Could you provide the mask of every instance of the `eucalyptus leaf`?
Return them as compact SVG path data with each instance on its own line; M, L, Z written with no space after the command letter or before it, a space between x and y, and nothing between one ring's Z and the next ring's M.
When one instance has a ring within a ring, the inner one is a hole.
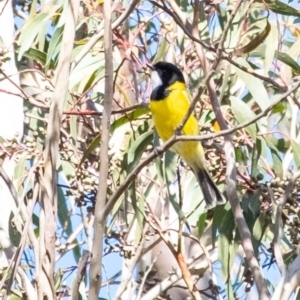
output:
M275 13L283 15L290 16L300 17L300 11L292 7L285 3L278 0L266 0L265 2L268 8L269 9Z
M232 66L236 71L238 76L244 83L249 90L254 99L258 105L261 109L262 110L266 109L269 105L269 99L268 94L264 85L262 81L256 77L250 74L245 72L234 66ZM245 67L251 71L251 72L255 72L254 71L250 65L244 58L240 57L239 57L234 61L237 63Z
M51 17L52 16L48 13L41 13L36 15L25 23L21 30L21 33L19 37L18 42L20 45L18 60L21 60L23 53L32 47L33 43L39 32L42 25L43 26Z
M233 231L235 227L235 224L233 214L231 210L228 210L224 216L220 228L219 226L218 248L218 257L221 263L221 269L223 277L225 281L229 280L230 274L230 246L232 245L233 241Z
M300 168L300 145L296 142L293 140L291 140L291 144L293 152L294 158L297 168Z
M247 104L240 99L236 97L232 96L230 96L231 106L232 111L235 117L239 124L242 124L249 121L253 120L256 116L255 114ZM245 128L250 135L253 139L256 139L256 132L257 134L256 126L255 124L251 124Z

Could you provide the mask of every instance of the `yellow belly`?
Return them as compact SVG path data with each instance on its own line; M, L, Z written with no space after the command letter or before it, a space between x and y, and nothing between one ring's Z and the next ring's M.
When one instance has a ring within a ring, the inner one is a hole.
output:
M155 101L150 101L150 108L155 126L159 136L164 141L168 140L173 135L176 128L182 121L190 105L187 92L185 89L181 88L182 83L175 83L174 85L170 87L170 93L168 97L163 100ZM203 150L200 142L194 141L189 141L185 142L178 142L172 146L172 149L178 153L186 162L190 167L201 166L203 165ZM199 129L197 121L195 117L191 115L183 128L182 133L185 135L199 135Z

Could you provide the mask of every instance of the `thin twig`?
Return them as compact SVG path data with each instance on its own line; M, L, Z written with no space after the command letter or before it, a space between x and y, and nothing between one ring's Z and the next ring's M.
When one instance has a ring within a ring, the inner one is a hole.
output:
M234 61L234 59L233 59L228 55L223 54L220 58L224 60L226 60L233 65L243 71L249 74L266 82L269 83L282 92L286 92L287 90L287 88L288 87L279 85L277 82L268 77L263 76L251 70L250 70Z
M139 289L136 299L137 300L139 300L141 297L143 290L143 288L147 279L147 278L153 267L156 261L161 253L162 252L159 252L148 267L143 276Z
M163 229L161 228L160 224L156 218L153 218L156 224L155 225L150 221L148 217L145 216L146 220L147 218L147 223L156 231L169 249L174 257L181 271L183 280L186 284L189 291L193 297L193 298L197 300L201 300L201 298L200 294L195 285L190 270L189 272L188 266L182 253L178 251L176 251L173 245L166 234L165 234Z
M70 110L72 111L64 111L63 114L68 115L90 116L96 115L97 116L102 116L104 112L86 110L84 111L76 111ZM148 106L145 104L135 104L137 105L132 105L132 106L117 110L112 110L111 114L113 115L116 114L122 114L133 111L134 110L140 108L145 108Z
M147 223L143 230L143 237L140 243L135 251L135 255L129 260L129 264L126 267L126 272L125 276L122 276L122 280L119 286L118 287L116 294L114 298L115 300L119 300L123 298L121 297L128 287L128 285L133 276L133 272L140 259L143 254L144 246L146 239L145 240L146 233L149 229L149 225Z
M161 293L167 289L182 278L182 276L181 272L179 268L176 268L172 270L172 274L156 285L145 294L140 300L149 300L156 299L157 296ZM189 266L199 259L200 259L203 254L200 255L189 259L188 258L187 265Z
M2 287L4 283L9 272L12 272L8 275L10 275L5 291L5 295L4 299L6 299L9 294L17 272L21 259L28 235L29 228L31 224L31 219L35 205L36 202L38 197L39 185L35 185L33 193L33 203L32 201L31 206L28 210L28 217L27 219L21 235L21 239L18 247L14 254L12 259L11 259L9 268L7 268L7 271L3 277L1 283L0 282L0 287ZM9 225L13 227L13 224Z
M74 68L83 58L93 47L104 35L105 33L105 28L104 30L101 23L98 29L98 30L90 39L84 46L80 52L76 57L72 63L71 68L72 71ZM133 0L127 9L121 14L119 18L112 23L111 27L111 31L118 27L118 26L122 24L123 21L127 19L137 4L138 4L139 0ZM111 12L111 8L110 6L110 10Z
M235 5L235 6L226 24L222 34L220 40L218 47L216 51L216 53L222 54L222 51L224 51L224 43L226 39L228 31L229 31L230 27L231 26L234 19L241 5L244 1L245 0L239 0Z

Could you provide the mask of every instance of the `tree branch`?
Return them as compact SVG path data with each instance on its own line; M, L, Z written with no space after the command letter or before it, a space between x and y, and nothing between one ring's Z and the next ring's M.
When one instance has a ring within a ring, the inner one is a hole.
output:
M78 300L79 298L79 287L86 273L87 264L88 264L90 256L90 252L88 250L84 250L78 265L78 268L75 281L72 287L71 300Z
M75 37L77 20L79 9L79 1L75 0L70 0L66 9L66 21L64 29L60 54L58 64L56 81L50 109L46 138L44 154L44 172L42 182L42 198L41 205L47 226L47 230L44 231L44 235L40 236L40 240L44 239L45 247L45 251L41 252L40 260L43 262L43 271L48 280L48 288L47 297L52 300L56 297L53 278L55 262L56 219L57 211L57 173L56 168L58 157L62 114L64 102L67 94L68 88L69 69L72 51ZM39 288L44 289L46 286L37 284ZM49 295L50 291L52 291L52 295ZM41 291L40 295L44 293Z
M112 4L111 0L106 0L104 3L104 31L105 65L105 94L103 103L102 131L101 135L100 166L99 182L95 209L94 232L94 236L92 248L92 253L90 271L90 277L89 300L98 300L98 296L102 280L102 259L103 243L105 228L106 216L101 212L104 210L107 196L107 181L109 164L108 157L110 130L110 120L112 108L113 96L113 68L112 45L112 35L111 12L111 8Z
M289 265L285 274L281 279L273 295L272 300L288 300L292 294L300 284L300 254L298 254L298 255L294 261Z

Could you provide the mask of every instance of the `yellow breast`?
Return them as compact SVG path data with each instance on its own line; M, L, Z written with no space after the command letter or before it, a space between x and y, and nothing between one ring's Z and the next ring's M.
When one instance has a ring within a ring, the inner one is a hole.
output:
M159 136L164 141L168 140L173 135L176 128L182 121L188 110L190 103L188 93L185 84L178 82L168 87L169 95L165 99L157 101L150 101L150 108L155 126ZM185 159L190 166L189 160L198 161L202 156L202 145L198 142L177 142L172 148ZM191 115L185 125L182 131L183 135L199 135L199 130L198 123L194 115Z
M153 121L159 135L163 141L167 140L173 135L176 128L182 121L190 105L189 96L184 83L176 82L168 88L169 94L165 99L157 101L150 101L150 109L152 113ZM197 135L199 131L198 125L197 121L193 115L191 115L185 125L183 129L183 134L188 135Z

